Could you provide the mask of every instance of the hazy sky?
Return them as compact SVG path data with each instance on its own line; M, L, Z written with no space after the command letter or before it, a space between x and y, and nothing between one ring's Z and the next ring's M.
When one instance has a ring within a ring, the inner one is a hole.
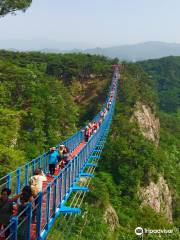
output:
M24 13L18 12L16 16L8 15L0 19L0 48L5 47L9 47L16 48L18 43L17 39L26 40L26 44L31 48L57 47L60 41L62 44L61 48L76 47L91 47L100 46L102 47L107 46L138 43L148 41L160 41L180 43L180 0L33 0L31 7ZM19 47L24 47L24 41L19 41Z

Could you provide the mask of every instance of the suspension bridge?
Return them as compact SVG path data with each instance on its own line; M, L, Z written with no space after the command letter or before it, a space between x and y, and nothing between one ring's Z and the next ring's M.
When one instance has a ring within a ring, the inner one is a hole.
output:
M20 236L27 240L42 240L46 239L49 232L58 217L62 214L80 214L81 210L80 207L84 197L85 193L89 191L88 185L90 181L94 176L94 172L103 149L111 123L115 105L116 99L117 85L119 77L119 65L113 65L114 72L106 101L102 107L101 111L96 115L92 121L98 121L102 112L104 111L110 100L111 104L101 124L95 133L90 138L86 143L84 139L84 129L82 129L65 141L60 143L56 146L56 150L58 150L60 145L66 145L70 150L72 158L66 166L62 169L56 168L55 173L53 177L48 174L48 163L49 153L45 153L41 155L10 173L0 179L0 190L6 187L12 190L12 196L20 193L23 187L29 185L29 181L36 168L41 168L47 176L47 181L43 182L43 191L39 193L35 200L35 205L31 202L28 203L26 207L21 213L17 214L18 203L14 205L13 215L8 226L4 228L0 229L0 240L6 239L15 240L23 239ZM36 224L32 220L32 216L36 215ZM70 205L69 200L74 192L73 198ZM7 230L9 234L5 237ZM85 182L81 180L85 178Z

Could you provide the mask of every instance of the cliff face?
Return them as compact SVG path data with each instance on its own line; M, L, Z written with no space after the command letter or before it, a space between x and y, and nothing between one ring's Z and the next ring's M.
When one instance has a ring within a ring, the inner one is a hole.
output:
M171 223L172 219L172 198L170 190L168 185L165 181L163 177L164 176L160 176L157 183L154 183L154 182L150 180L150 184L146 187L144 187L140 188L139 194L140 198L142 201L142 205L148 205L152 208L158 213L162 213ZM153 142L156 146L158 146L159 140L159 133L160 123L158 118L156 118L150 107L140 102L137 102L133 115L131 120L136 121L142 134L149 140Z
M170 190L167 184L162 176L160 176L158 181L155 185L155 183L151 181L149 185L150 186L140 188L140 197L142 200L142 205L148 205L152 208L158 213L160 213L164 215L171 223L172 221L172 198Z
M132 118L132 120L134 120L137 122L141 132L146 138L155 143L156 146L158 146L159 140L159 133L160 123L158 118L156 118L150 107L140 102L137 102L135 108Z
M117 226L118 228L119 222L118 217L116 212L114 208L110 205L106 208L106 210L104 216L105 222L108 224L109 228L110 231L114 231Z

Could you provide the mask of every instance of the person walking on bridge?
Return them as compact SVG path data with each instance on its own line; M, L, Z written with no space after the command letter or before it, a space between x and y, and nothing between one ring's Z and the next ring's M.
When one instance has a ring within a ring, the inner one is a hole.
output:
M58 154L59 156L58 152L55 147L54 147L50 148L48 163L49 165L49 171L51 176L54 175L55 171L56 164L58 161Z
M43 181L47 181L47 179L44 173L43 173L41 169L37 168L36 170L35 168L34 174L30 179L30 185L32 194L35 199L36 197L40 191L41 193L43 189Z
M63 155L63 158L64 160L66 166L70 160L72 157L72 156L68 147L65 147Z
M89 126L87 126L84 131L85 142L89 142L88 141L91 135L91 130Z
M11 193L11 190L9 188L5 188L1 190L0 205L0 230L2 227L6 228L10 222L10 219L13 213L13 202L9 197ZM7 239L10 233L10 229L8 228L5 232L5 236Z

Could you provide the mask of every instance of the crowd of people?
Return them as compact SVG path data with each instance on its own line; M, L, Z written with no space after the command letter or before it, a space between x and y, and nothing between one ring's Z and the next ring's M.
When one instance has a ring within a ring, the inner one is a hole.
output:
M9 224L12 216L21 214L18 220L18 223L20 223L25 219L27 215L26 216L27 211L25 209L27 208L27 204L31 201L33 210L32 218L32 222L36 223L36 210L38 202L38 194L43 191L43 182L47 182L47 178L46 176L40 168L36 168L34 172L34 175L30 177L29 185L23 187L21 193L16 195L12 198L10 198L11 192L10 188L6 188L2 189L0 199L0 231L6 228ZM25 239L26 233L26 229L25 227L21 227L19 232L18 233L18 240ZM10 233L10 229L9 228L4 232L5 238L9 238L8 237Z
M38 203L37 197L39 193L43 191L43 182L47 181L47 177L40 168L34 170L34 175L30 178L29 185L24 187L21 192L21 193L17 195L10 199L11 191L8 187L1 190L0 205L0 231L8 226L10 222L10 220L13 215L13 206L15 202L17 206L16 215L20 214L19 223L26 217L26 211L24 211L30 201L31 202L33 209L32 221L35 222L36 220L36 207ZM57 166L61 169L65 167L72 158L70 151L66 145L60 145L58 150L56 147L51 147L48 153L49 158L48 156L49 173L50 177L55 175L55 170ZM111 90L109 94L109 98L107 103L103 110L100 112L98 120L89 123L84 130L84 139L87 143L91 137L98 129L101 125L110 109L112 102L116 85L116 81L114 81ZM9 227L5 232L5 238L8 238L10 231ZM18 239L24 239L26 233L22 232ZM23 211L25 212L20 215Z
M30 177L29 185L23 188L20 194L16 195L12 198L10 198L11 192L10 188L3 188L1 192L0 201L0 232L8 226L13 215L14 211L14 206L16 206L16 215L20 215L19 220L18 218L20 224L26 216L26 211L24 211L30 201L33 207L32 222L36 222L36 209L38 202L38 194L43 191L43 182L47 182L47 177L42 170L43 169L38 168L34 170L34 175ZM50 148L48 161L49 167L49 173L52 177L55 173L55 168L58 164L60 169L64 168L64 167L70 160L71 154L68 148L64 145L60 145L58 152L55 147ZM26 228L20 228L18 239L25 239L26 232ZM4 233L4 238L8 238L11 229L7 228ZM19 214L22 213L24 214Z
M116 86L116 81L114 81L112 85L112 86L111 90L109 94L109 98L107 103L104 109L100 112L98 121L95 121L91 122L85 127L84 132L84 136L85 142L88 142L91 136L95 133L102 123L111 107L114 94L114 93ZM115 79L117 78L115 74Z
M63 169L68 163L71 160L72 156L68 147L64 145L60 145L58 151L55 147L51 147L49 153L48 152L49 157L48 160L49 170L49 174L52 176L54 176L55 172L55 170L58 164L59 169Z
M36 222L36 209L38 202L38 194L43 191L43 182L47 182L47 177L44 173L41 168L35 168L34 175L30 177L29 185L23 188L20 194L16 195L12 198L10 198L11 192L10 188L3 188L1 192L0 201L0 232L8 226L10 222L10 220L13 215L14 210L13 210L16 205L16 215L20 215L19 222L20 224L26 216L26 211L24 211L30 201L33 207L32 222ZM56 165L58 165L60 169L64 168L68 163L72 157L70 152L68 148L64 145L60 145L58 150L54 147L50 148L48 155L49 174L54 177ZM26 228L20 228L18 239L25 239L26 231L25 233ZM8 238L11 229L7 228L4 233L4 238ZM23 214L19 214L22 213L23 211Z

